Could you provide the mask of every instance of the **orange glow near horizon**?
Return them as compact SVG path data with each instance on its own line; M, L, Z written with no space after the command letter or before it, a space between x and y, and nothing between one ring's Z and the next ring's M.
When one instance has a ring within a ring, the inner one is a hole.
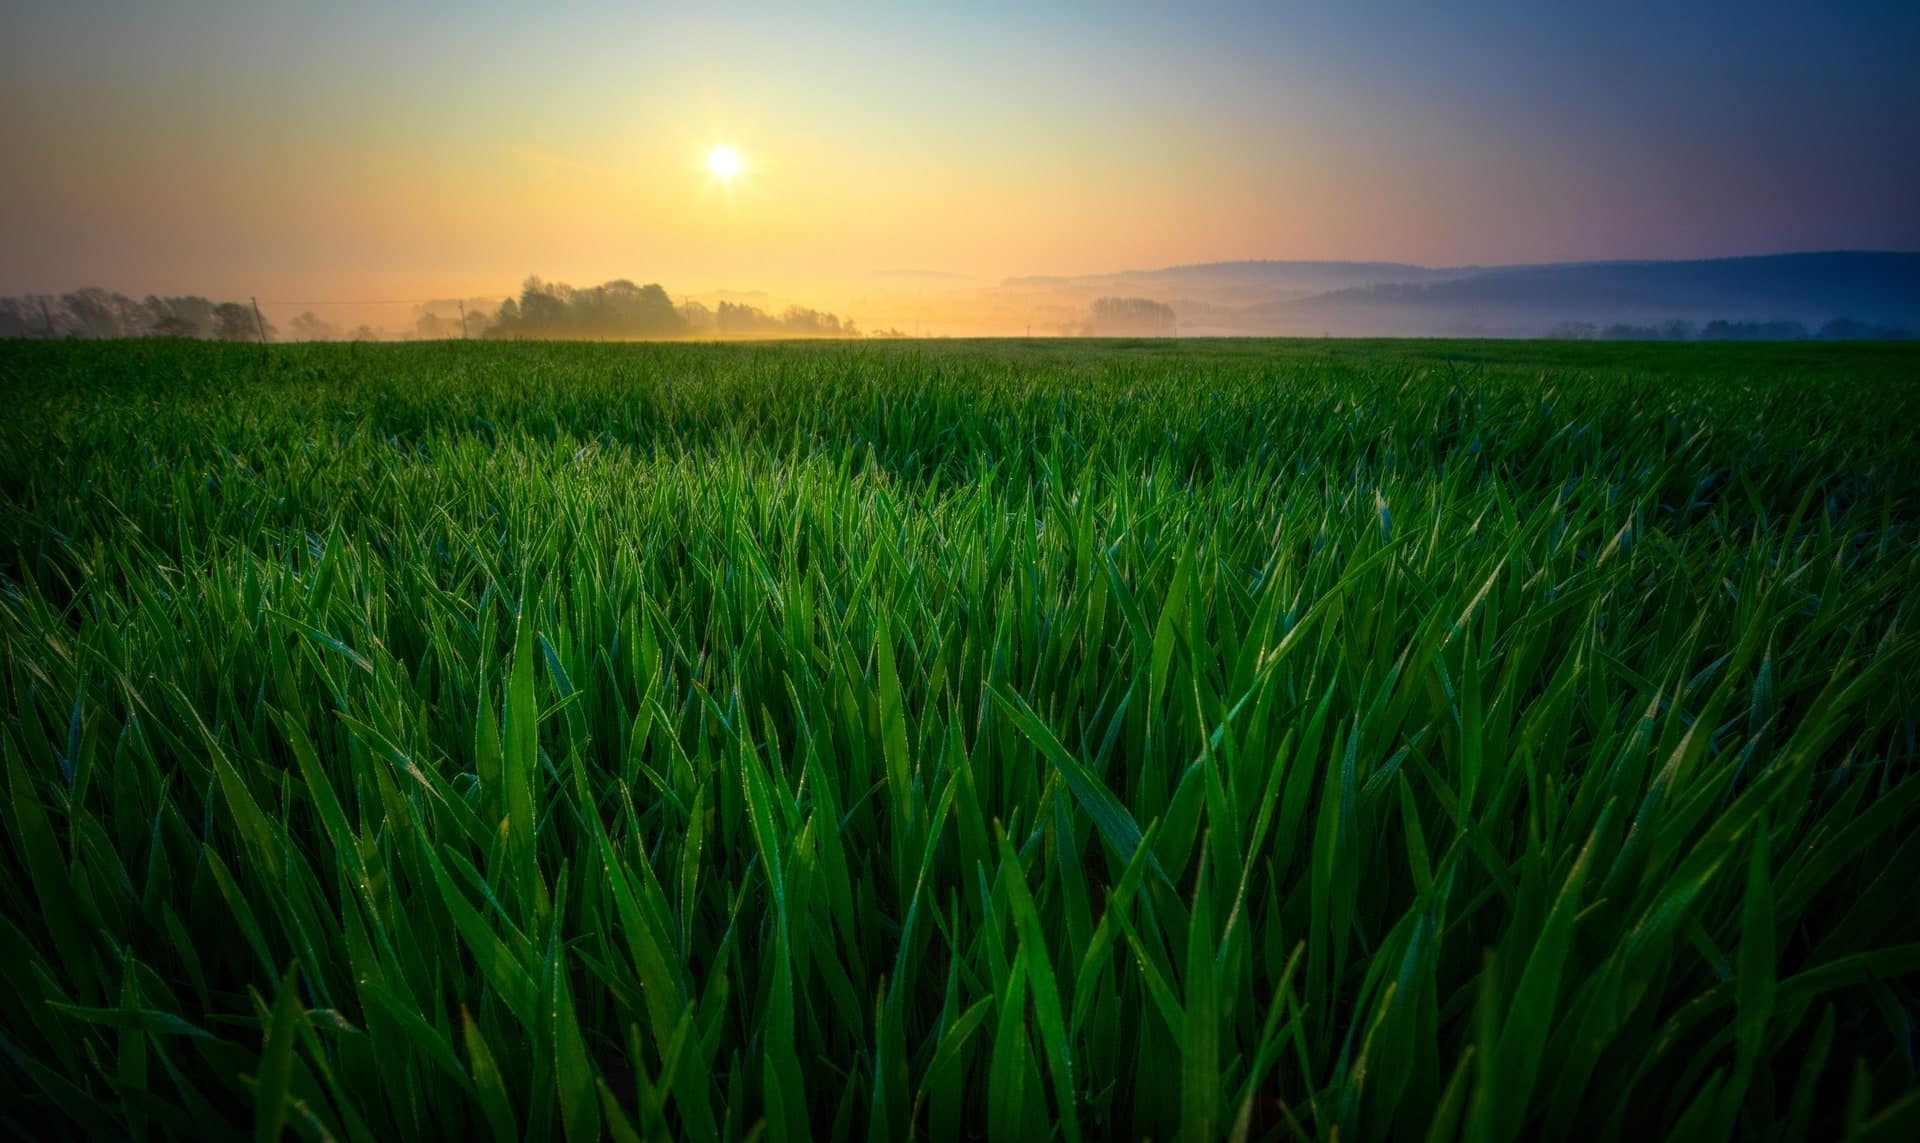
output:
M1440 266L1920 246L1911 160L1920 138L1887 111L1916 86L1897 30L1823 24L1846 58L1815 116L1781 69L1811 66L1801 31L1672 16L1652 43L1596 9L1539 14L1516 1L1462 18L1426 6L1226 5L1201 20L1175 9L831 8L534 11L478 4L450 22L418 12L186 1L164 6L29 5L0 46L0 295L99 286L122 292L256 297L275 321L309 308L332 322L389 324L406 299L506 297L530 274L583 286L618 278L660 283L675 298L738 294L853 313L865 327L1008 333L1054 320L1009 295L1008 279L1256 259L1388 261Z

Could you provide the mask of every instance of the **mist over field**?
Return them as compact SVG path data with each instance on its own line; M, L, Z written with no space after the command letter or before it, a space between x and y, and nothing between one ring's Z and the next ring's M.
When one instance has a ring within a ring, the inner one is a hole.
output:
M1742 327L1771 326L1772 337L1859 336L1906 337L1920 330L1920 252L1836 252L1686 261L1650 261L1441 268L1392 263L1256 261L1193 265L1119 273L1009 278L999 283L927 285L909 298L882 294L871 302L874 312L898 325L895 314L914 315L931 329L970 334L1013 335L1030 325L1035 335L1075 335L1099 329L1091 309L1103 296L1147 299L1170 307L1174 323L1162 331L1188 336L1595 336L1609 331L1643 336L1699 336L1716 322Z
M1835 252L1685 261L1600 262L1498 267L1431 268L1395 263L1248 261L1104 274L1016 277L992 283L930 272L876 274L864 288L841 286L842 313L777 301L765 290L674 294L661 285L622 278L583 288L530 276L514 294L406 303L403 320L383 323L380 309L334 302L288 314L289 304L261 303L267 325L256 323L251 303L213 303L197 297L135 299L96 288L59 295L0 298L0 336L206 336L234 340L430 340L468 337L628 340L954 336L1152 336L1533 337L1686 340L1901 339L1920 332L1920 252Z

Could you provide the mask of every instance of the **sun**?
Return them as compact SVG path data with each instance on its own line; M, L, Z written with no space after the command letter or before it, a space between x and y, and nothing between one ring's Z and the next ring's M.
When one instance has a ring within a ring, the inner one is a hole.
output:
M745 164L741 155L731 146L724 144L717 144L707 154L707 168L713 176L724 181L730 181L743 171Z

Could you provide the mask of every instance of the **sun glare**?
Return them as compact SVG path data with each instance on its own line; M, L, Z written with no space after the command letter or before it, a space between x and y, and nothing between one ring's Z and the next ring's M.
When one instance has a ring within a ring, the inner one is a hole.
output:
M707 168L712 175L724 181L730 181L742 172L744 165L742 157L731 146L720 144L712 148L707 157Z

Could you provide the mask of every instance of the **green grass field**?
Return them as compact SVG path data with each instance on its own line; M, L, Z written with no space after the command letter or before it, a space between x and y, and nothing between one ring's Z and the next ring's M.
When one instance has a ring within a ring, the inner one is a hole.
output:
M0 1128L35 1135L559 1139L1153 1139L1880 1138L1920 1137L1920 642L1920 347L1160 341L750 345L0 343L0 628L5 692L0 898Z

